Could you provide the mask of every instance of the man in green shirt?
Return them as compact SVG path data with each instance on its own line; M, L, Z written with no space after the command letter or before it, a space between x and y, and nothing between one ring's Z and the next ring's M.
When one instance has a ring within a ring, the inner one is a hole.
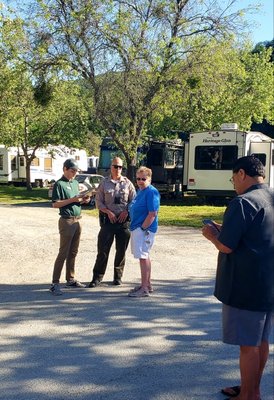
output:
M59 282L64 263L66 260L66 287L81 288L85 287L85 285L75 279L75 261L79 245L81 233L81 204L89 202L89 195L82 196L79 193L79 186L78 181L74 179L79 168L75 160L73 159L67 159L63 165L63 175L54 185L52 197L52 204L53 208L59 208L59 213L60 217L58 222L60 237L60 245L59 252L55 261L54 266L52 282L50 290L53 295L62 295Z

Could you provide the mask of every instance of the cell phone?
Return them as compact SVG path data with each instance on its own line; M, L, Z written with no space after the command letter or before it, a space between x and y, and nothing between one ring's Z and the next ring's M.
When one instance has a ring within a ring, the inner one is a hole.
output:
M215 229L219 231L219 229L217 225L210 219L203 219L203 221L202 221L204 225L210 225L214 227Z
M86 190L84 191L79 193L78 196L79 197L83 197L87 195L91 195L91 190Z

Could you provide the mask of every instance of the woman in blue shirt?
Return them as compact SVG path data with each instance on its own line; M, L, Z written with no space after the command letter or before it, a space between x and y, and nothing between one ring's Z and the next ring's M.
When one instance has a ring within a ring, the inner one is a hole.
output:
M142 167L137 170L136 175L137 184L139 189L135 198L129 206L131 239L131 250L134 257L139 259L141 272L141 284L130 291L129 296L132 297L147 297L153 290L151 284L151 261L149 255L151 249L154 242L155 235L158 228L158 214L160 203L160 195L157 189L151 184L152 174L152 170L146 167Z

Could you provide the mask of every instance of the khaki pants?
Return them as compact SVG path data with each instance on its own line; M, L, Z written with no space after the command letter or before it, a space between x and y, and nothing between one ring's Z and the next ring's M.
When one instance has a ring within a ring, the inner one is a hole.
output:
M58 224L59 228L60 238L60 245L59 252L55 261L54 266L52 283L59 283L63 266L66 260L66 280L67 282L74 279L75 273L75 261L80 241L81 231L81 226L80 219L73 217L67 219L60 217Z

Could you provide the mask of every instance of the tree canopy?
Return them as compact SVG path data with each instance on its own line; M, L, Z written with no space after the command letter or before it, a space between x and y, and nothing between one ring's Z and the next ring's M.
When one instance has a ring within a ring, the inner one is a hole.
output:
M136 150L142 136L146 131L148 120L154 110L157 95L172 84L170 73L176 64L184 68L176 68L179 74L184 75L199 63L204 50L212 39L228 38L241 27L243 10L231 9L236 1L229 1L228 6L216 1L203 1L199 2L190 0L165 1L161 0L138 0L72 1L55 0L50 2L39 0L35 9L37 25L36 37L43 38L47 63L52 64L54 60L67 65L85 79L92 89L96 119L104 132L111 136L115 142L124 152L128 165L134 165L136 161Z
M47 96L54 96L50 91L52 77L70 81L70 85L62 84L63 96L68 96L69 88L74 81L78 82L83 100L92 97L88 111L88 127L94 134L111 137L124 154L129 167L136 165L136 151L146 134L164 136L173 130L199 130L218 127L222 122L235 121L243 128L249 127L252 120L272 119L271 110L272 96L268 88L273 75L273 65L269 62L270 50L265 49L253 54L251 48L236 40L236 35L245 33L244 13L252 9L236 9L237 1L231 0L225 3L220 1L168 0L81 0L50 0L37 0L32 2L28 12L24 14L24 29L15 35L19 40L12 40L8 50L12 56L31 68L35 76L30 78L30 82L39 82L39 74L44 78L36 88L36 96L42 93L42 101L47 101ZM74 122L63 126L69 133Z
M0 73L0 143L9 146L17 146L21 148L26 159L27 177L27 186L31 189L30 178L30 165L36 154L38 148L46 147L48 144L55 145L61 144L78 147L83 145L88 132L88 123L92 103L87 91L75 81L60 79L57 72L53 70L48 73L41 68L37 69L35 67L37 56L34 49L28 50L29 42L22 21L16 20L2 19L0 55L1 60ZM19 37L26 48L20 50L17 43ZM28 52L28 62L23 58Z

